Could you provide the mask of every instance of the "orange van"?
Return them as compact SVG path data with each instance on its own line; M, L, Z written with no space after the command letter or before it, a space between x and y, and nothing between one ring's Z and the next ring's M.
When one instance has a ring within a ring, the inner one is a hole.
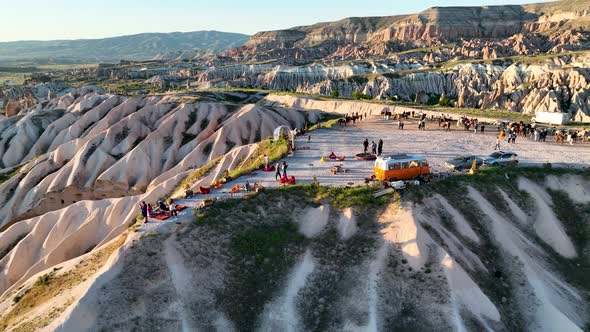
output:
M391 181L413 179L430 174L430 168L426 158L404 154L395 155L384 157L379 157L375 162L374 172L377 179Z

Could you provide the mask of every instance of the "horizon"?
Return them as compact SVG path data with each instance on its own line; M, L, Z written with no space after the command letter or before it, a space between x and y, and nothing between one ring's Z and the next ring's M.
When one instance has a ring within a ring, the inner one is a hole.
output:
M385 0L368 0L361 9L353 0L342 0L335 9L329 4L317 4L309 0L302 0L295 5L275 5L269 0L261 0L255 5L242 3L238 4L230 4L231 0L219 0L214 4L209 4L207 9L199 8L199 4L184 0L173 0L166 3L156 0L143 1L129 0L122 6L113 0L102 1L100 5L94 3L80 9L73 0L65 0L58 4L48 5L43 0L33 0L26 3L9 4L5 6L5 17L0 23L0 29L12 33L0 35L0 42L64 41L102 39L141 34L151 34L184 33L202 31L212 31L242 34L251 36L258 32L279 30L354 17L381 17L417 13L432 7L461 7L511 5L519 5L531 3L551 2L552 0L525 1L521 0L491 0L474 2L466 0L446 0L430 1L420 0L410 3L397 4L393 6ZM132 16L119 16L111 10L117 6L121 9L135 10L138 15ZM36 24L23 27L20 12L27 12ZM173 23L163 22L161 18L167 15L179 17ZM148 29L143 23L157 20L159 24L150 24ZM88 9L94 9L95 16L88 16ZM69 23L66 25L55 25L56 21ZM313 8L315 15L310 15L308 8ZM196 25L189 19L198 18ZM283 12L293 13L285 18ZM110 23L116 21L120 17L124 22ZM109 19L105 28L104 18ZM250 24L242 24L245 20ZM78 29L70 28L78 25Z

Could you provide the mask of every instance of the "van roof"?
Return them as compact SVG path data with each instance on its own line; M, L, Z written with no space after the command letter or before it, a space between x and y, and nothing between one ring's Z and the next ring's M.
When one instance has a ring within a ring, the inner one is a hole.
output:
M378 160L380 159L384 161L395 161L414 160L425 160L425 158L421 156L412 155L406 154L393 154L395 155L385 156L379 157Z

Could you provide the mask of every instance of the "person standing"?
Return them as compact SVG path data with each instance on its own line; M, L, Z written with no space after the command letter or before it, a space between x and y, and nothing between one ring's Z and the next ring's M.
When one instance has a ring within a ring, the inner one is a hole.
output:
M287 170L288 166L286 162L284 160L282 163L282 167L283 177L287 177Z
M500 150L500 140L499 136L497 136L496 141L496 142L494 150Z
M268 169L269 167L269 159L268 155L265 154L264 157L265 165L265 169Z
M275 166L275 178L277 181L280 180L281 176L281 166L278 162Z
M364 143L363 141L364 153L367 153L369 144L368 139L365 139Z
M177 206L173 199L170 199L170 215L173 216L178 216L177 211Z
M148 203L147 206L147 213L148 217L152 217L153 215L153 209L151 203Z
M377 146L375 142L373 141L372 140L371 146L372 154L376 155L377 153Z
M485 125L482 124L480 128L481 130L481 134L484 134L485 130Z
M377 155L380 156L381 156L383 148L383 143L382 139L379 139L378 144L377 151Z
M144 200L140 204L140 206L141 214L143 218L145 223L148 223L149 221L148 217L147 206Z

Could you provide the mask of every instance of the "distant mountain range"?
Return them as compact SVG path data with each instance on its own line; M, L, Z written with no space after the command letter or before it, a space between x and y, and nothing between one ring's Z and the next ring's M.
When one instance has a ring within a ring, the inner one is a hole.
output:
M214 31L197 31L193 32L148 33L99 39L65 40L45 41L21 41L0 43L0 62L32 61L37 62L49 61L61 63L82 62L86 63L103 62L110 62L122 60L144 60L153 58L164 53L192 50L207 51L220 51L243 45L248 40L249 36L243 34Z

